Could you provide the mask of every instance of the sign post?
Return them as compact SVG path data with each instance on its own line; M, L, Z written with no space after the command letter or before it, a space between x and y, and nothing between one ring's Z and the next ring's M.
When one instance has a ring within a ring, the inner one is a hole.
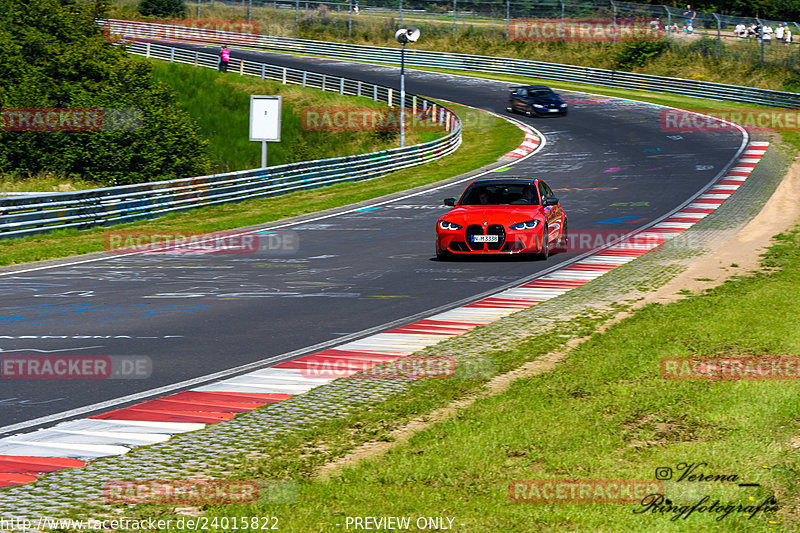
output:
M267 142L280 142L281 126L281 96L271 95L251 95L250 108L249 141L262 141L262 154L261 167L267 167Z

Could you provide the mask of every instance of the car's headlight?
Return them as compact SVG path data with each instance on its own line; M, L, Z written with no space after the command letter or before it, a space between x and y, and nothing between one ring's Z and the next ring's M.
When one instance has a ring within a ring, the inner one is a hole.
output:
M510 225L509 228L515 230L532 229L538 226L540 222L539 220L531 220L527 221Z
M439 222L439 227L445 230L458 230L462 228L463 227L459 225L445 220Z
M533 104L534 107L540 108L544 108L545 106L541 104Z
M563 103L559 106L562 108L563 108L567 107L567 103Z

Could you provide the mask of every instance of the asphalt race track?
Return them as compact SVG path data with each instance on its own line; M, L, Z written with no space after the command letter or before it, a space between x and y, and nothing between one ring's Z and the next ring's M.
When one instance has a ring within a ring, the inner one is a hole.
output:
M63 420L62 413L75 409L74 418L124 405L96 405L128 395L138 395L137 402L167 392L154 390L192 379L195 387L210 374L261 361L272 364L339 343L363 331L470 298L533 275L578 254L556 254L548 260L480 260L440 262L434 260L434 222L446 209L440 200L460 194L466 181L360 210L286 226L279 224L257 236L263 249L256 253L158 254L123 255L41 269L0 273L0 356L60 355L147 356L152 360L152 373L144 379L50 380L3 379L0 394L0 436ZM728 167L744 142L741 133L671 133L661 129L660 108L616 99L564 93L571 106L567 117L530 119L515 115L545 135L545 147L509 170L489 176L542 176L558 194L568 215L571 233L586 230L629 231L650 223L677 208ZM504 114L508 84L408 70L405 85L409 92L454 101ZM398 87L398 69L327 60L248 52L248 58ZM234 59L246 53L234 50Z

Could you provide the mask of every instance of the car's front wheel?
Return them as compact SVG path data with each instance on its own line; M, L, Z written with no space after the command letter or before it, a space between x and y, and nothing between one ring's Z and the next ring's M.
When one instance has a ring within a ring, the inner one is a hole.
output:
M559 252L565 253L568 251L569 239L568 223L566 217L563 222L558 248Z
M439 261L445 261L449 259L450 258L450 254L448 251L440 249L437 242L436 249L436 259Z
M543 229L542 236L542 244L541 249L539 253L539 258L543 260L549 259L550 251L549 234L549 230L546 224Z

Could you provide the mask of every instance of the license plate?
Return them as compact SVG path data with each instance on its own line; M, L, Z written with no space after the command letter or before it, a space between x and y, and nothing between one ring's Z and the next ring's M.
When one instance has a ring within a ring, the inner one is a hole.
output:
M558 109L549 109L549 112L557 112L560 110Z
M499 242L499 235L472 235L472 243L494 243Z

